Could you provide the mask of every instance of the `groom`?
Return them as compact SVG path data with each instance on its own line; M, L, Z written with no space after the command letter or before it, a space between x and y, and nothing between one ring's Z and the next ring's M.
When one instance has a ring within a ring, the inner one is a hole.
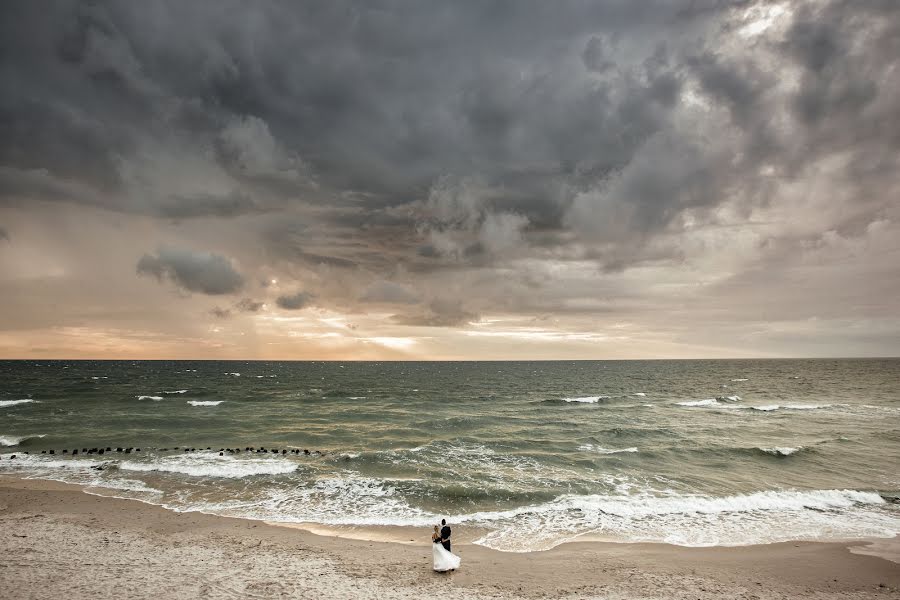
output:
M451 551L451 543L450 539L451 533L451 528L446 524L446 520L442 518L441 523L442 527L440 531L441 541L442 546L448 551Z

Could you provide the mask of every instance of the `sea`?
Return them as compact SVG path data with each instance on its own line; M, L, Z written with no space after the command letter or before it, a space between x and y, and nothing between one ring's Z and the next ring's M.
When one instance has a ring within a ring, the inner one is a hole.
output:
M689 546L735 546L795 540L827 540L892 537L900 533L900 359L817 360L727 360L458 362L103 361L0 360L0 474L76 483L90 493L134 499L182 512L193 511L273 522L359 529L403 526L428 528L445 517L457 531L471 531L474 543L510 553L544 550L569 541L657 542Z

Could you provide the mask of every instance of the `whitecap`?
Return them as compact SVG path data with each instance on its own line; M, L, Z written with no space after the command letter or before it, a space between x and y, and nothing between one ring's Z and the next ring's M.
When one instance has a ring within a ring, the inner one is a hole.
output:
M159 401L163 400L163 396L145 395L136 396L138 400L148 400Z
M646 395L646 393L641 392L637 392L632 395L640 397L645 397Z
M237 372L226 372L223 374L238 377L242 376L241 375L241 373Z
M683 406L691 407L702 406L713 406L718 404L717 400L713 398L707 399L693 401L677 402L678 405Z
M366 399L366 396L351 396L347 398L353 400Z
M608 399L608 396L604 396L599 396L580 397L566 398L562 399L568 403L596 403L603 399Z
M181 390L168 391L164 391L161 393L166 394L183 394L187 392L189 390L185 389L181 389Z
M747 378L734 378L736 379L731 379L732 382L744 382L750 380Z
M191 400L186 403L193 406L216 406L224 402L224 400L206 401Z
M297 465L288 459L274 456L265 458L237 458L230 456L221 456L211 453L196 454L165 457L150 462L124 461L119 464L119 469L124 471L172 473L197 477L240 478L261 475L278 475L291 473L297 469Z
M0 407L4 407L22 404L29 403L38 402L32 399L20 399L18 400L0 400Z
M104 379L108 379L108 377L106 376L92 376L91 379L95 380Z
M27 439L42 438L47 434L40 434L38 435L8 436L4 436L0 435L0 446L16 446L20 444Z
M613 449L605 448L591 444L585 444L578 447L578 450L586 452L592 452L600 454L608 454L631 453L638 453L638 447L632 447L620 449Z
M760 447L759 450L771 455L784 457L789 456L798 452L803 449L800 447Z

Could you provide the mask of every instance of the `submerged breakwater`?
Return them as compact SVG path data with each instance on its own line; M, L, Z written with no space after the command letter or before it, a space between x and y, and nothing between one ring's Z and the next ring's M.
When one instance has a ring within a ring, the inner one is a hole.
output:
M686 545L738 545L797 539L829 539L896 535L900 530L900 448L900 360L642 361L390 363L163 361L0 361L0 472L88 485L93 492L138 499L170 508L276 521L348 525L430 525L442 517L483 533L477 543L512 552L542 549L583 536L621 541L661 541Z

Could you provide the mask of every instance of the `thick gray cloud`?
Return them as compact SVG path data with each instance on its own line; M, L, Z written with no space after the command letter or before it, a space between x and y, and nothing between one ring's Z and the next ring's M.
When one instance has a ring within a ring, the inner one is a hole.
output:
M301 291L288 295L282 295L277 297L276 302L279 307L289 310L299 310L309 305L313 298L312 294L302 291Z
M900 102L900 4L887 0L827 0L784 2L741 0L455 3L339 0L322 4L218 2L72 2L6 2L0 22L0 211L26 215L34 205L64 204L89 214L111 213L151 231L166 229L172 241L211 248L240 260L242 274L224 256L167 250L140 258L139 271L203 294L234 293L247 281L278 279L285 288L306 290L295 297L267 288L267 299L286 309L305 307L314 293L317 306L351 311L370 304L400 305L394 321L408 325L461 327L501 309L521 316L621 314L623 321L683 303L694 280L727 295L743 279L767 272L774 282L827 256L846 263L868 252L874 265L892 252L883 235L900 220ZM837 289L854 274L833 272L818 290ZM266 313L228 304L219 316ZM731 297L737 320L748 311ZM672 295L654 296L656 280Z
M161 281L168 280L184 290L211 295L217 295L233 293L241 289L244 284L244 278L234 267L231 260L223 256L204 252L197 252L183 248L161 247L156 255L146 254L141 257L136 266L137 274L152 276Z
M398 283L382 280L375 282L368 287L360 298L363 302L397 304L415 304L421 301L422 297L407 286Z

